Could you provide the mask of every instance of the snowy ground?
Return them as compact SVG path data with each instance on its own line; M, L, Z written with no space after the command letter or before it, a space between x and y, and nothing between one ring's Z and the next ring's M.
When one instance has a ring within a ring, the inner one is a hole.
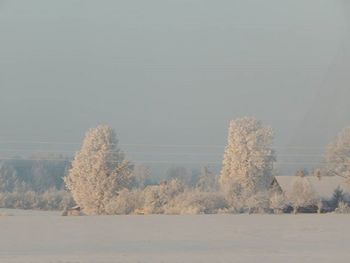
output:
M350 262L350 216L346 215L250 215L173 216L140 216L60 217L59 213L6 210L0 210L0 246L0 263L7 263L19 262L24 263L73 263L146 262L194 262L257 262L261 263L268 262L318 262Z

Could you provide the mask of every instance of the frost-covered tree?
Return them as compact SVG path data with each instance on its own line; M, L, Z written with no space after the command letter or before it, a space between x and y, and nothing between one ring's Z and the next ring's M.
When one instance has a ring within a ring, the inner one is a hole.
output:
M285 197L283 193L276 192L272 192L270 196L270 207L273 211L275 214L279 214L283 212L283 210L286 206L286 201Z
M203 167L200 175L198 179L198 181L196 185L196 189L202 192L211 192L216 191L218 190L217 181L217 176L214 175L206 165L205 167Z
M69 158L59 154L36 154L31 156L30 166L26 175L28 182L34 191L39 192L44 192L50 188L63 189L64 187L63 177L67 174L70 164Z
M191 185L192 180L192 176L190 172L187 168L180 166L175 166L169 168L166 173L167 174L167 178L170 182L172 180L176 180L180 181L186 185Z
M5 164L7 163L1 162L0 165L0 192L10 192L14 191L14 190L19 183L18 180L15 169L10 165Z
M331 206L335 209L335 208L339 206L338 205L339 203L344 201L345 200L345 196L343 190L339 187L338 187L334 190L332 198L330 201Z
M347 203L346 203L342 201L342 202L339 203L337 208L335 209L335 213L344 214L349 214L350 212L350 208Z
M316 206L317 205L319 200L316 197L315 193L306 177L296 177L296 179L293 184L291 191L288 194L288 200L292 206L294 210L294 213L297 213L299 208L304 207L315 205Z
M69 173L64 179L67 188L70 190L75 201L83 210L87 214L107 214L106 207L117 195L119 191L125 188L130 189L133 183L132 170L131 164L125 159L124 155L118 147L115 132L109 126L101 125L96 128L89 130L86 135L80 150L76 155Z
M134 168L133 175L134 173L135 182L138 188L144 189L147 185L151 184L151 177L152 175L150 167L146 165L142 164L138 165L137 164Z
M275 160L274 152L271 147L273 138L273 133L271 128L263 126L261 122L253 118L244 118L235 120L230 123L228 138L228 144L225 151L222 170L220 176L220 184L231 204L238 206L243 205L243 202L259 192L264 192L268 190L273 179L273 164Z
M174 179L168 182L164 182L159 185L147 186L144 191L144 209L146 214L163 214L167 206L172 199L173 201L175 197L179 195L185 191L185 186L183 182L177 179Z
M330 143L327 149L325 158L326 160L327 169L330 175L337 175L345 177L350 179L350 126L341 131L340 133L334 141Z
M245 201L244 199L244 204L246 211L244 211L250 213L248 214L255 213L266 213L269 208L269 196L268 192L265 192L261 191L254 195L250 195Z

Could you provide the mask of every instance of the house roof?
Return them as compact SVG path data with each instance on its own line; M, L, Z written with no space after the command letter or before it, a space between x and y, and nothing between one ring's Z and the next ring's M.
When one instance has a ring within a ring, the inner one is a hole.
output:
M317 197L324 200L328 200L332 198L334 192L338 187L343 190L344 194L350 195L350 185L345 178L338 176L324 176L320 177L314 176L307 176L303 177L293 176L275 176L276 180L281 188L283 192L287 194L291 192L293 188L294 183L298 180L307 180L312 189Z

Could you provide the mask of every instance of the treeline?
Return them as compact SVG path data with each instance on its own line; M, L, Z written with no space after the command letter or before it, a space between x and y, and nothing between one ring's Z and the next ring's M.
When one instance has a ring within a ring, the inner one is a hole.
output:
M74 202L71 196L67 191L61 190L52 189L41 193L40 192L28 191L22 192L18 191L14 192L0 192L0 207L3 208L30 209L45 210L62 210L67 208L73 206Z
M272 147L273 139L273 130L254 118L244 118L235 120L230 123L227 146L225 150L221 174L217 177L206 168L199 177L185 176L185 170L174 170L170 179L155 185L148 185L138 182L141 178L147 178L147 172L135 173L135 169L129 160L127 160L119 148L115 133L109 126L101 126L90 130L86 135L82 147L75 157L70 171L64 180L77 205L82 208L85 214L170 214L230 213L265 213L300 212L306 206L320 207L323 200L318 199L308 185L301 176L293 186L292 192L287 194L272 184L276 173L274 166L276 155ZM338 200L334 210L339 205L338 211L348 211L348 207L344 200ZM329 152L335 152L339 156L339 146L345 145L341 136L342 143L331 144ZM332 161L333 169L328 167L324 175L328 176L336 172ZM344 173L347 169L342 161L339 165Z
M0 207L7 208L30 209L59 210L72 206L74 203L70 194L65 190L63 179L69 170L71 163L69 159L62 156L52 156L33 156L27 159L22 159L18 158L9 160L0 161Z
M9 191L11 192L19 188L22 190L28 190L38 192L44 192L51 188L59 190L64 189L64 184L63 179L69 170L71 163L70 158L59 155L47 155L43 156L32 156L29 158L24 159L18 158L13 158L9 160L4 160L0 161L0 191Z
M229 128L227 144L220 174L216 175L205 166L200 172L190 171L181 167L174 167L168 170L165 181L155 181L149 168L144 165L136 165L126 158L119 146L115 131L108 126L102 125L88 131L81 147L71 162L69 158L60 157L31 158L32 160L15 160L3 161L0 165L0 207L35 209L64 209L74 205L80 208L83 213L89 215L112 214L195 214L226 213L267 213L300 212L303 208L313 206L320 212L325 201L316 196L302 175L296 180L290 193L286 193L273 184L277 172L274 167L276 160L276 154L273 148L273 130L254 118L243 118L232 121ZM319 167L317 175L346 177L350 182L350 128L345 128L326 150L323 167ZM344 193L335 192L332 200L327 200L332 208L338 212L350 212Z

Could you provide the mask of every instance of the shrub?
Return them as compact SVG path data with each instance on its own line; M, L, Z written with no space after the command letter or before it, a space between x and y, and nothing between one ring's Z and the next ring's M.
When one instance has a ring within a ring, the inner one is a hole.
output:
M269 205L270 207L276 215L277 214L282 213L284 208L287 206L286 203L286 199L284 195L279 193L272 193L269 200Z
M193 191L189 190L182 193L176 197L170 202L165 206L165 213L168 214L211 214L218 213L218 211L228 208L228 205L223 194L215 192L205 192Z
M347 203L346 203L342 201L340 203L339 201L338 207L335 209L335 213L341 214L345 214L350 213L350 208Z
M124 190L119 191L118 196L111 201L106 207L106 210L108 214L119 215L126 214L130 214L134 213L135 210L141 208L143 204L142 203L141 192L139 191L131 191L127 189L122 189Z
M180 194L184 192L185 188L183 183L176 179L158 185L146 187L143 194L144 202L144 207L145 213L150 214L163 214L165 211L165 206L173 199Z
M54 210L62 210L67 207L73 206L73 200L71 196L68 192L61 190L62 191L54 190L50 190L43 193L39 193L31 191L21 192L6 192L0 193L0 207L5 208L28 209Z

